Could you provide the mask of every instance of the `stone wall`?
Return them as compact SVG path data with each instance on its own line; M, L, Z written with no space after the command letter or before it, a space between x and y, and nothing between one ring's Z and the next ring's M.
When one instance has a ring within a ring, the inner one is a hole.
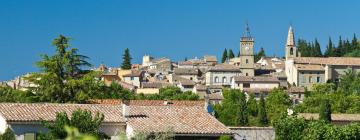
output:
M274 140L275 138L275 133L274 128L270 127L229 127L229 129L231 129L234 134L234 136L235 140Z

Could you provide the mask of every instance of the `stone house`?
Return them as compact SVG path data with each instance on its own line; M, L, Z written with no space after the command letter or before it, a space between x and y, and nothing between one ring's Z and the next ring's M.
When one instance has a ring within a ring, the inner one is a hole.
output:
M256 76L252 77L248 76L235 76L230 88L243 90L246 89L269 89L278 88L279 86L279 81L276 77L262 76Z
M144 72L145 71L140 71L135 70L131 71L131 73L123 75L123 81L129 84L131 84L137 87L141 87L141 82L143 82Z
M199 81L198 78L200 75L200 71L198 69L190 68L175 68L173 74L178 76L192 81L197 82Z
M233 65L227 64L220 64L213 67L212 67L206 72L205 77L205 81L207 86L212 85L219 85L226 86L230 87L232 80L233 82L233 77L238 76L240 76L241 72L239 67Z

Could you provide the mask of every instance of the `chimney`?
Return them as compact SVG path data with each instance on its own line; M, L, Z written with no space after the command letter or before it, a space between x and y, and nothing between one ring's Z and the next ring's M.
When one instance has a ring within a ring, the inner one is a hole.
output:
M122 100L122 116L126 118L130 116L130 110L129 103L130 105L130 100Z

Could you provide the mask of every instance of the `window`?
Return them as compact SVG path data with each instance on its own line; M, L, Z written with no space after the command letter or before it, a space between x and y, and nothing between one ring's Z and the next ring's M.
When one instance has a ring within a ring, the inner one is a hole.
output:
M227 82L227 78L225 77L223 77L222 80L223 83L226 83Z
M290 55L293 55L293 48L290 48Z
M250 88L250 83L243 83L243 88Z
M248 73L244 74L247 76L248 76Z
M249 61L250 60L246 59L246 64L250 63L249 62Z
M190 76L190 80L193 80L192 76L191 78Z
M217 83L219 82L219 78L217 76L214 78L214 82Z
M312 76L309 76L308 82L311 83L312 83Z
M230 79L231 84L233 82L234 78L232 76Z
M134 77L131 77L131 80L134 80Z
M25 133L24 136L24 140L35 140L35 134L33 133Z
M317 83L320 83L321 80L319 76L317 78Z

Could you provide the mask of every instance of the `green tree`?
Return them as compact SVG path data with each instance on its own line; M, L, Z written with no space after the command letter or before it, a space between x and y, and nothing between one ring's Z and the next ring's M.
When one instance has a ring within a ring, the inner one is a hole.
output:
M264 49L261 47L260 51L257 53L256 53L254 57L255 57L255 62L259 61L262 57L266 57L266 55Z
M226 47L222 55L222 60L221 58L222 61L220 62L225 63L228 58L227 53L228 53Z
M296 116L288 116L285 114L283 114L280 118L274 121L273 126L275 130L275 139L278 140L300 140L302 139L304 135L303 131L304 131L307 125L304 119L300 118L299 118Z
M122 65L121 68L127 70L127 69L131 69L131 59L132 59L128 48L126 48L124 52Z
M324 120L325 122L330 123L331 121L331 105L329 100L328 99L324 99L326 100L323 100L321 105L320 108L319 118L320 120Z
M258 113L258 105L256 100L255 97L254 93L250 93L249 96L249 98L247 102L248 111L249 115L254 116L252 117L257 117Z
M238 120L240 126L247 126L248 124L248 112L246 100L246 97L244 93L240 92L239 97L238 102L237 102L239 106L239 111L237 113L239 117ZM232 91L234 92L238 92L240 91Z
M231 48L230 50L229 48L228 56L227 54L229 60L230 59L231 59L235 57L234 53Z
M72 112L71 118L69 118L66 112L63 112L57 113L54 123L43 121L42 124L49 130L47 134L46 134L48 138L64 139L67 135L67 133L65 129L65 126L69 126L77 128L80 133L83 133L92 135L97 137L98 138L109 138L105 134L99 131L99 128L101 124L104 119L104 115L101 114L97 112L96 114L92 114L90 111L77 109L79 110Z
M315 39L314 48L313 54L314 52L313 56L316 57L322 57L322 54L320 45L318 41L316 40L318 39Z
M15 139L15 134L10 128L6 128L4 133L0 135L0 140L15 140L16 138Z
M67 138L66 136L65 140L97 140L97 138L93 136L85 134L80 133L78 129L74 127L65 126L65 128L64 128L67 133Z
M333 57L334 55L334 49L335 49L331 39L329 36L329 41L327 46L326 49L325 53L324 54L325 57Z
M287 112L287 108L288 110L290 108L292 104L291 100L289 96L284 90L280 89L272 89L266 99L266 109L269 117L271 121L278 119L281 115L282 114Z
M229 89L224 89L223 92L224 100L223 100L221 105L215 105L214 108L217 119L226 125L231 126L243 126L248 124L248 116L246 104L246 99L245 94L240 91L241 90Z
M265 126L268 125L268 120L266 110L266 108L264 96L265 95L261 94L259 105L259 123L261 126Z
M70 48L69 41L71 39L61 35L57 38L55 38L52 44L55 46L56 50L54 55L50 56L46 55L42 55L42 61L37 62L37 66L41 69L41 73L34 73L27 79L38 86L34 88L30 88L31 91L39 96L39 100L41 101L60 102L64 103L72 100L77 95L80 87L72 84L77 83L74 81L81 79L82 75L86 75L86 71L80 68L85 67L92 66L86 61L87 57L82 55L77 54L78 50L74 48Z

